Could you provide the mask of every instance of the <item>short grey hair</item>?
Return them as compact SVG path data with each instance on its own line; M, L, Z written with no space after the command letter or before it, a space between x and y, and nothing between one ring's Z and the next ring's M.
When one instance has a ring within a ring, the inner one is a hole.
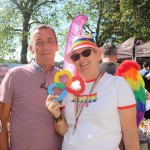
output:
M45 24L40 24L36 26L31 33L30 38L31 40L32 38L32 34L33 36L34 31L40 29L38 30L43 29L49 29L53 31L56 41L56 43L58 43L57 39L56 34L52 26Z

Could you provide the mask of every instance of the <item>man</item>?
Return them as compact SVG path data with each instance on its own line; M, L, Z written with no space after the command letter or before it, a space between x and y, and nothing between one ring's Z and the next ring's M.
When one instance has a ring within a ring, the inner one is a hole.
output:
M143 65L143 69L141 70L140 71L141 74L145 83L145 88L149 93L150 91L150 81L147 77L147 76L150 72L149 70L150 68L150 64L148 62L144 62Z
M144 62L143 64L143 68L144 69L140 70L140 72L143 78L145 85L145 89L147 90L146 95L147 95L147 99L150 97L148 96L150 91L150 79L148 79L148 75L150 74L149 68L150 70L150 64L148 62ZM145 120L146 119L150 119L150 110L147 110L144 115Z
M150 67L148 62L144 62L142 66L143 67L140 71L141 75L144 76L144 75L149 73L149 71Z
M58 45L56 36L54 30L50 26L46 25L40 25L35 28L31 34L31 39L30 43L29 48L31 52L35 57L35 61L30 64L25 65L11 69L6 75L1 85L0 106L0 115L3 124L2 132L0 135L0 150L8 150L9 148L7 125L10 117L10 150L60 150L61 144L61 140L59 136L55 132L53 124L53 119L45 107L45 101L48 95L47 92L47 86L54 82L53 79L54 75L59 69L54 66L54 62L55 54L58 49ZM56 90L55 91L58 95L60 91Z
M150 71L146 76L147 79L150 80Z
M100 64L101 72L106 72L110 74L114 74L116 71L117 65L116 67L117 59L117 48L115 46L107 44L106 44L101 48L103 48L102 59L102 63Z

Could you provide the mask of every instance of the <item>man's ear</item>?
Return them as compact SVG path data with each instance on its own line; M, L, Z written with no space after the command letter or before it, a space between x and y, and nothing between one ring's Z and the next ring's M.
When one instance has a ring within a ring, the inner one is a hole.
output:
M58 53L58 45L57 43L56 50Z
M33 45L29 45L28 49L29 49L32 54L34 53L32 46Z
M116 57L115 55L115 61L117 64L118 59L117 55Z

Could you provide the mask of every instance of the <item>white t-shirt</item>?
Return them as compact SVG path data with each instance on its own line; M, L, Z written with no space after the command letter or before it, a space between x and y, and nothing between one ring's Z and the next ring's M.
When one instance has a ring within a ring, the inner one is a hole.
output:
M66 120L68 125L68 129L64 137L63 145L61 150L119 150L118 146L120 142L122 134L121 133L121 129L120 120L119 116L118 109L127 109L133 107L135 107L136 103L133 93L127 82L121 77L113 76L105 73L101 78L90 96L89 92L94 82L95 81L90 81L85 83L86 87L85 91L79 97L80 101L84 101L86 96L89 95L87 99L88 102L86 103L80 116L78 122L77 127L74 134L73 131L75 120L75 108L74 95L68 94L63 102L64 105L66 106L64 112ZM82 102L77 106L81 106Z

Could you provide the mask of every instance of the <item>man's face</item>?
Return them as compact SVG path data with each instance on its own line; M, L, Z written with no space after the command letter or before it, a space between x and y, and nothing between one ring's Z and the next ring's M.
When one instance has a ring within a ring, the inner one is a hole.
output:
M32 33L31 40L30 48L31 52L35 55L35 59L37 63L38 64L42 67L52 66L54 63L55 53L58 49L58 46L55 35L53 31L54 30L44 28L42 29L37 29Z

